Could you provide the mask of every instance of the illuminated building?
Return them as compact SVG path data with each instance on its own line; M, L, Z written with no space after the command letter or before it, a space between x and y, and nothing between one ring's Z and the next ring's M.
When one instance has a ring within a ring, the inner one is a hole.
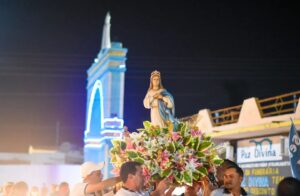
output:
M92 161L96 163L101 162L105 162L104 177L108 177L112 168L109 158L109 150L112 145L110 140L122 138L123 125L124 84L126 67L125 65L127 49L122 47L122 43L114 42L110 42L110 16L108 12L105 19L105 23L103 28L102 43L101 49L94 62L87 71L88 76L87 81L87 101L86 122L86 126L84 138L84 157L85 161Z

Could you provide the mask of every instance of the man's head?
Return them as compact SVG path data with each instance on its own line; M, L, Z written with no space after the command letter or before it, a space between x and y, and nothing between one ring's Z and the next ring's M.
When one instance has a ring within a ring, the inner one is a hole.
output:
M97 183L103 180L103 176L101 172L102 167L103 169L104 164L102 163L97 165L97 164L90 162L86 162L82 164L80 168L81 176L82 177L84 182L89 183Z
M38 196L39 194L39 188L37 186L33 186L31 187L30 196Z
M217 168L216 176L218 185L220 187L224 185L224 176L225 170L229 167L233 166L237 166L238 165L234 162L228 159L224 159L223 163L218 167Z
M132 161L131 161L124 163L121 167L120 171L120 175L123 182L126 187L131 189L134 191L139 191L143 188L144 182L144 177L143 173L142 166L140 163Z
M62 182L61 184L60 182L58 193L59 196L68 196L70 191L69 188L69 184L66 182Z
M298 179L291 177L287 177L280 181L280 182L277 187L277 195L280 196L295 196L299 195L300 191L300 181Z
M3 196L8 196L10 193L14 184L13 182L6 182L3 186L2 188L2 192Z
M20 182L15 183L12 188L10 195L19 196L23 196L28 194L28 187L27 183L23 181L18 181Z
M236 188L240 188L243 178L243 170L237 165L230 166L225 170L224 177L224 185L229 191Z

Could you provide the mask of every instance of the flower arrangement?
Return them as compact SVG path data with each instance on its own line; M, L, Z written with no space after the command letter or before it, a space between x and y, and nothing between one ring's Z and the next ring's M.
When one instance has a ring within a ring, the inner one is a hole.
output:
M219 158L218 153L210 137L206 136L203 132L196 127L193 127L186 123L180 122L174 130L174 125L170 123L167 127L161 128L157 126L153 126L150 122L146 121L144 123L144 128L138 130L138 132L128 133L123 140L113 140L112 142L113 146L110 151L111 157L111 162L117 171L125 161L136 161L142 163L144 166L144 174L148 183L150 184L160 179L168 177L173 180L173 183L179 185L187 185L192 186L193 181L200 181L202 177L207 176L209 172L215 172L215 167L221 164L223 160Z

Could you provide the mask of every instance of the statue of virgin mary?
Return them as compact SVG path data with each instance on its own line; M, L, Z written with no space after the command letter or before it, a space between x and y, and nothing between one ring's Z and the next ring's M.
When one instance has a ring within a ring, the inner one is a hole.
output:
M167 126L167 122L175 123L175 117L174 119L175 110L175 106L173 96L165 89L163 87L161 80L161 76L159 71L156 70L151 73L150 81L150 85L146 95L143 102L144 102L144 107L151 110L151 123L158 126L162 127L166 127Z

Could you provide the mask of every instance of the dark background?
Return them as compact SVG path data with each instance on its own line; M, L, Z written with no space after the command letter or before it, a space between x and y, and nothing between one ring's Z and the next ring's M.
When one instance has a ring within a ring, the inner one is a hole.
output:
M69 1L57 0L46 1L30 0L19 1L0 0L0 151L27 151L29 145L54 145L66 141L82 146L85 123L86 97L86 71L90 66L100 50L103 22L108 10L111 14L111 40L121 42L129 50L125 83L125 102L124 115L125 123L131 131L142 126L142 121L150 118L150 113L141 105L149 84L149 77L152 70L157 69L161 71L164 86L172 93L175 99L177 117L192 115L205 108L213 110L241 104L244 99L251 97L264 98L299 90L299 67L300 57L299 6L283 1L205 1L195 0L173 1L135 1L131 0L123 1L106 0Z

